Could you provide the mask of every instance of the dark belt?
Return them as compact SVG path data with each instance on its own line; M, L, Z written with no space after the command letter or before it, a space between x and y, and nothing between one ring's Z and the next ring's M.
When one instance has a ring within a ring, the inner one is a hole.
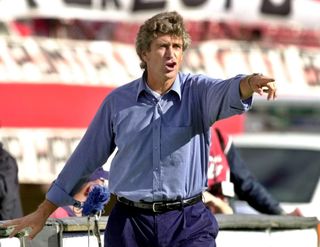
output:
M147 210L156 213L161 213L173 210L178 210L183 208L184 207L193 205L202 200L202 194L200 194L190 198L172 201L166 201L146 202L141 201L139 202L135 202L127 199L123 197L117 197L117 201L127 206L139 209Z

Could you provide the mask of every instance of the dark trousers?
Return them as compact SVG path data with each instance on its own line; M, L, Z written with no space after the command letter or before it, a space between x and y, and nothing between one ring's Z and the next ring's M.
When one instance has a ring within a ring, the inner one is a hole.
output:
M105 247L216 247L215 240L218 233L218 225L215 218L202 201L195 204L184 208L180 210L175 210L157 214L130 207L117 202L109 217L105 233Z

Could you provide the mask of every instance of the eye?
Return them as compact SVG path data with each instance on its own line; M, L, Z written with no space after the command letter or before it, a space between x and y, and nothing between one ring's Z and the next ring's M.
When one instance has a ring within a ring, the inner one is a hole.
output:
M172 46L176 49L182 49L182 45L180 44L175 44Z
M165 49L167 47L166 44L159 44L158 47L160 49Z

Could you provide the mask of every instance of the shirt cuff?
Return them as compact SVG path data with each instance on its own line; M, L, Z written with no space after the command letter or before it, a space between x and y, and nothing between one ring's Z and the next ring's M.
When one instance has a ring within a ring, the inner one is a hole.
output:
M231 98L232 106L234 109L238 109L241 111L247 111L251 108L253 101L253 96L245 100L241 100L240 91L240 82L243 78L247 76L247 75L240 74L233 78L234 82L237 86L233 87L232 86Z
M62 189L63 188L60 188L58 184L54 181L46 194L46 199L48 200L57 206L60 207L68 205L72 205L79 208L81 207L81 202L80 202L76 200Z

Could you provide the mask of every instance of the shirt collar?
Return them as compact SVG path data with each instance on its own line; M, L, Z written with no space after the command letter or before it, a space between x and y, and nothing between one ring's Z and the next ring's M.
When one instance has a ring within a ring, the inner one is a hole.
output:
M142 92L145 91L147 92L148 90L146 86L146 71L145 71L142 76L140 80L139 79L139 83L136 99L137 101L139 97ZM180 76L180 72L179 72L170 90L168 91L172 91L174 92L178 95L180 100L181 100L181 89Z
M147 92L146 81L146 72L144 71L142 76L139 81L138 89L136 97L137 102L140 95L143 91Z

